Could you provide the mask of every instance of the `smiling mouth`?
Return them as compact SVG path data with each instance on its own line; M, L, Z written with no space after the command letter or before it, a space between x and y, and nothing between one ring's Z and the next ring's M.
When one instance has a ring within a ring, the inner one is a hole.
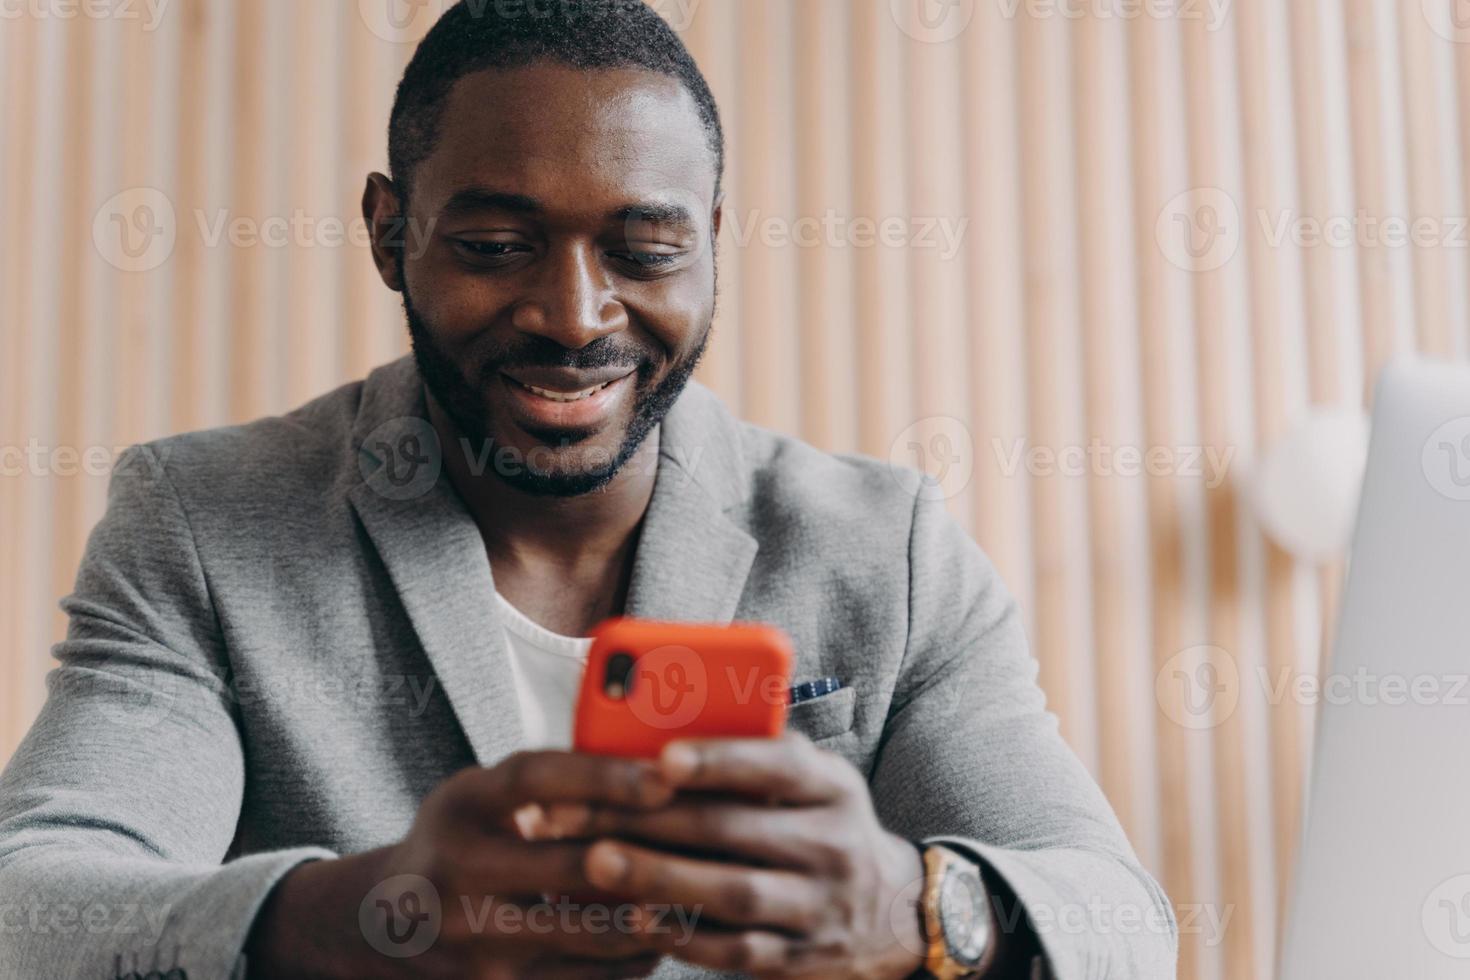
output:
M518 386L538 396L555 402L566 403L584 400L622 379L618 378L590 387L574 391L559 391L531 385L511 379Z

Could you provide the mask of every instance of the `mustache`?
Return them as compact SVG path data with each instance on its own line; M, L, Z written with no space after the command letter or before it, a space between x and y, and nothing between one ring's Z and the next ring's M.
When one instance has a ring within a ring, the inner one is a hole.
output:
M546 337L527 337L513 345L488 352L479 371L481 380L493 380L504 370L529 367L558 367L576 369L587 369L613 367L625 367L643 372L653 367L653 357L644 349L611 336L601 337L580 348L570 350Z

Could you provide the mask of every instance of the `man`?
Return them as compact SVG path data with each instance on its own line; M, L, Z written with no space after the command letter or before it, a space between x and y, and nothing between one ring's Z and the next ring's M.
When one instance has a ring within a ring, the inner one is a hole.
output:
M390 126L390 176L370 175L363 201L384 283L402 293L415 354L278 419L156 441L123 459L66 608L72 620L44 710L0 782L0 907L16 908L0 945L0 976L9 977L685 977L722 969L767 976L1172 976L1176 941L1168 902L1136 860L1107 805L1046 714L1015 608L988 562L916 478L866 459L838 458L735 420L690 375L707 343L714 309L723 143L714 99L678 38L641 2L469 3L450 9L422 44L401 82ZM784 739L677 741L654 763L567 752L569 715L588 628L615 613L686 622L773 622L794 638L797 679L826 692L792 706Z

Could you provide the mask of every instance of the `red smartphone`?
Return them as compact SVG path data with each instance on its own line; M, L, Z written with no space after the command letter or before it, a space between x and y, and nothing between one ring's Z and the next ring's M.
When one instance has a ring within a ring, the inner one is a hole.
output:
M593 642L584 672L574 720L573 748L584 753L654 759L668 742L682 737L777 737L784 730L794 656L790 639L780 628L759 624L703 625L614 618L599 624L592 632Z

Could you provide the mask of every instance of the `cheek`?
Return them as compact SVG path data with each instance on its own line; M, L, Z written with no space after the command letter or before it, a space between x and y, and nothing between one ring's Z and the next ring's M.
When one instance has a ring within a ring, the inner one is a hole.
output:
M686 287L660 297L659 302L647 304L640 310L631 310L645 326L670 360L677 361L691 355L697 348L713 315L713 283L704 283L696 287Z

